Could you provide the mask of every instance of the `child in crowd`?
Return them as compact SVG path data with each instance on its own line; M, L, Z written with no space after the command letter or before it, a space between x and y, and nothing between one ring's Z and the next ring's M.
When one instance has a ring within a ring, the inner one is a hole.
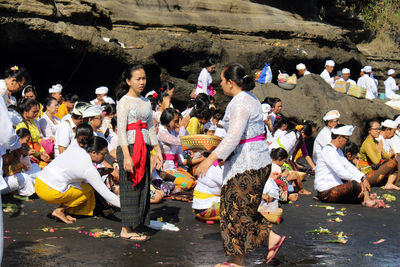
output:
M358 167L359 155L359 147L354 143L350 141L349 140L343 149L343 152L347 159L352 163L358 168L361 169Z
M276 182L280 189L280 201L296 201L298 198L298 194L304 194L308 195L312 193L308 191L303 187L301 179L297 172L291 172L287 170L282 172L282 166L285 162L288 156L288 154L285 149L281 148L275 148L277 149L272 149L271 154L272 162L271 173L277 172L281 174L280 177L275 179L275 183ZM297 189L297 193L296 194L292 183L294 183Z

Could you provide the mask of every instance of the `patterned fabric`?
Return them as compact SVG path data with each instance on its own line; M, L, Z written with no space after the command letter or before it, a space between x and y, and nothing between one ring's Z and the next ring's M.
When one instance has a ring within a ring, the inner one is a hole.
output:
M169 170L165 170L165 172L175 177L174 183L175 185L175 189L176 189L180 188L185 190L189 190L193 189L196 185L197 184L197 180L188 172L182 168L178 167L180 168Z
M151 147L147 146L147 151L146 170L143 178L137 186L133 186L133 183L129 177L129 173L122 168L119 169L120 185L120 192L121 214L122 226L131 226L133 229L140 225L148 225L150 222L150 211L149 213L150 205L150 154ZM119 166L123 166L124 159L121 147L118 145L117 152L117 158ZM129 145L129 152L132 153L133 145Z
M395 171L399 169L398 167L399 163L394 159L387 161L381 165L379 167L377 170L373 170L369 171L366 175L366 177L371 186L378 186L384 182L386 182L387 179L389 175L394 173Z
M279 191L279 200L282 201L286 202L288 199L288 182L285 177L281 176L283 177L278 178L274 180L277 185L278 185Z
M361 191L361 184L356 182L357 181L350 181L343 184L334 187L328 190L321 192L319 192L317 196L320 200L324 202L335 203L360 203L363 201L358 196Z
M257 210L262 198L262 194L264 186L270 174L271 164L266 167L255 170L248 170L241 174L237 174L222 187L221 196L221 212L220 216L221 224L221 233L224 247L226 255L243 255L251 252L261 246L267 240L272 227L270 222L261 215Z
M208 135L190 135L186 136L180 137L183 151L189 150L200 151L211 151L215 149L218 146L222 139L220 137Z
M196 215L197 218L201 220L208 221L219 221L220 219L220 202L216 202L208 209L204 211L197 214Z

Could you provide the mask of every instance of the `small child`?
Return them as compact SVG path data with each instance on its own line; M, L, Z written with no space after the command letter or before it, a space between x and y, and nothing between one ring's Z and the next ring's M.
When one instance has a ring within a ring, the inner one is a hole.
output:
M358 168L359 153L359 149L358 146L354 143L349 141L345 146L343 150L343 152L347 159L352 163Z
M285 149L281 148L275 148L277 149L272 149L271 154L272 162L271 173L277 172L282 174L279 178L275 179L275 183L276 182L280 188L280 201L297 201L298 197L298 194L304 194L308 195L312 193L308 191L303 187L301 179L297 172L290 172L286 170L283 173L281 167L285 162L288 156L288 154ZM292 186L292 182L294 182L297 188L297 193L294 193L294 189Z

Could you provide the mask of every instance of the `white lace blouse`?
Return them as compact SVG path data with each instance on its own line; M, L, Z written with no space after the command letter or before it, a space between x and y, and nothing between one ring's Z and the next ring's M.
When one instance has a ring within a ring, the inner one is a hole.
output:
M150 101L142 96L138 97L133 97L126 95L120 99L117 105L117 113L118 115L117 120L118 134L119 146L127 146L130 144L134 144L135 138L135 130L126 131L126 129L128 124L135 123L140 120L148 125L148 129L141 129L144 139L145 143L153 146L158 144L158 142L154 125L152 115L152 111Z
M224 185L235 175L243 173L248 170L257 170L266 166L272 162L269 153L267 142L264 140L246 143L238 145L240 141L256 137L265 133L262 109L259 100L250 92L243 91L234 97L228 105L226 109L224 118L221 123L228 132L220 144L214 151L220 159L225 160L224 169Z

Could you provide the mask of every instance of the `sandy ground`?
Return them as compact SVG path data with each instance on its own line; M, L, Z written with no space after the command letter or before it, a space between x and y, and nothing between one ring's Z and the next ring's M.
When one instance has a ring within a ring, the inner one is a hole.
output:
M143 243L122 240L118 238L97 239L83 233L93 228L111 228L118 236L120 229L120 222L100 217L80 218L72 227L83 227L80 231L61 229L68 226L50 219L46 216L53 206L38 199L27 202L8 196L3 198L4 203L15 203L19 206L24 205L15 213L4 213L5 243L3 266L189 266L212 266L216 263L226 261L219 232L219 224L209 225L196 221L189 203L167 200L151 207L151 218L156 219L162 217L164 221L172 223L180 228L180 232L162 231L150 231L151 239ZM380 209L372 209L364 208L360 205L330 204L335 210L328 210L314 205L327 205L314 200L312 196L301 196L299 201L283 205L284 213L282 224L272 226L275 232L288 237L272 266L399 266L398 248L400 244L400 193L373 188L378 194L389 193L397 197L396 201L389 203L390 208ZM247 256L246 266L265 266L266 247L263 246ZM333 234L341 232L348 236L347 244L328 243L327 240L335 239ZM307 233L307 231L321 227L330 229L333 235ZM344 216L328 216L327 214L340 210L345 207ZM309 177L304 186L311 191L313 179ZM343 222L328 222L328 218L340 217ZM43 232L43 227L54 228L54 232ZM385 242L378 244L372 243L385 238Z

